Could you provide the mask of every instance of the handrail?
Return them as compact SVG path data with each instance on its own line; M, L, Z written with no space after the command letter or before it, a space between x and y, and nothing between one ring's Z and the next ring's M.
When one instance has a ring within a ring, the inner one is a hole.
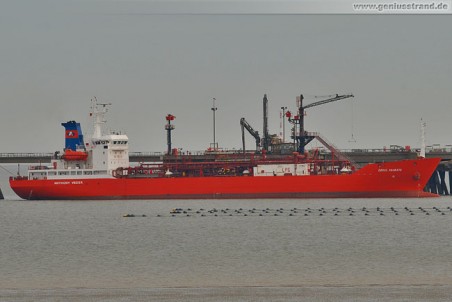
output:
M372 148L370 149L339 149L337 150L343 153L377 153L406 152L404 153L416 152L419 150L415 149L396 149ZM0 153L0 158L30 158L43 157L50 158L54 156L54 153L43 152L31 153L12 152L10 153L4 152L6 153ZM241 154L243 151L240 149L235 149L229 150L225 149L217 152L195 151L185 151L178 154L188 156L197 156L221 153L234 154ZM163 156L167 153L161 152L144 151L146 152L129 152L129 157L152 156ZM445 147L441 148L427 148L426 151L428 153L452 153L452 147ZM254 150L247 150L247 152L254 152Z

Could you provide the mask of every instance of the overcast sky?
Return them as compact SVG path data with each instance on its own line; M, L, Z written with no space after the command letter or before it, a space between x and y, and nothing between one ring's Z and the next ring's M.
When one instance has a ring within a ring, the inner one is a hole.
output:
M92 131L88 115L91 97L96 96L99 101L113 104L108 116L111 128L125 131L129 136L131 151L166 151L165 115L170 113L176 116L173 146L187 150L205 150L212 141L212 97L217 99L217 138L222 148L241 148L240 118L244 117L262 134L262 97L268 94L270 132L280 134L280 106L295 110L295 97L301 93L305 94L305 103L318 101L311 96L353 93L355 98L307 109L306 130L320 132L339 148L381 148L390 144L420 146L420 117L427 121L427 144L452 144L452 21L451 15L407 15L197 14L156 14L155 7L148 1L50 1L2 0L0 6L0 152L53 152L64 147L64 131L60 123L70 120L80 121L85 134ZM254 140L247 135L247 147L252 150ZM350 142L352 133L357 142ZM177 0L171 4L177 8Z

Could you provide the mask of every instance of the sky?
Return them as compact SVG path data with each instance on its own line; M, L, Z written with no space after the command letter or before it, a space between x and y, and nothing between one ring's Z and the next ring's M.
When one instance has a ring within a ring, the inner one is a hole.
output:
M166 151L165 115L174 114L173 146L185 150L205 150L213 140L212 99L216 98L216 135L219 146L228 149L241 148L240 117L244 118L262 134L262 97L267 94L269 101L269 133L280 134L280 107L285 106L294 112L296 95L304 94L306 104L337 94L354 94L354 98L308 109L305 124L307 130L319 132L338 147L344 149L384 148L393 145L419 147L420 143L420 118L426 121L426 144L452 145L452 127L452 19L450 15L295 14L250 13L239 9L241 1L235 1L237 9L225 13L204 11L205 1L172 1L167 4L155 1L65 0L0 0L0 152L53 152L64 148L64 129L60 124L69 120L80 121L85 135L91 132L89 113L90 99L95 96L99 101L112 103L108 116L109 128L125 132L129 137L131 152ZM247 148L254 149L254 139L247 135ZM259 7L259 0L245 2Z

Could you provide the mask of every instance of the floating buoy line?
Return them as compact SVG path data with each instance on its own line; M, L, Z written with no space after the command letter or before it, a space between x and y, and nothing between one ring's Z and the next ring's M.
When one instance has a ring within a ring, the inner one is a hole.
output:
M402 207L398 208L392 207L386 208L380 207L372 208L362 207L354 208L350 207L346 208L295 208L254 208L246 209L242 208L234 209L229 208L219 209L215 208L209 209L175 208L168 212L149 215L141 214L124 214L123 217L213 217L229 217L233 216L250 217L276 216L289 217L309 217L366 216L432 216L439 216L452 215L452 207L441 208L435 207Z

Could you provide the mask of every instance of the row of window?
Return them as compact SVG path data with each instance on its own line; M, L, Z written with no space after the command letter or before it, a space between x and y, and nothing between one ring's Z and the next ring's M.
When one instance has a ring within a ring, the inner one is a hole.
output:
M98 140L100 141L95 141L94 144L99 145L106 145L110 143L110 141L106 140ZM113 144L118 145L116 144L123 145L124 145L128 143L128 141L113 141Z
M65 175L96 175L105 174L108 172L105 170L83 171L79 171L73 170L75 171L57 171L59 172L54 171L50 171L48 172L48 176ZM44 176L47 174L44 172L40 172L36 173L31 173L31 176Z

